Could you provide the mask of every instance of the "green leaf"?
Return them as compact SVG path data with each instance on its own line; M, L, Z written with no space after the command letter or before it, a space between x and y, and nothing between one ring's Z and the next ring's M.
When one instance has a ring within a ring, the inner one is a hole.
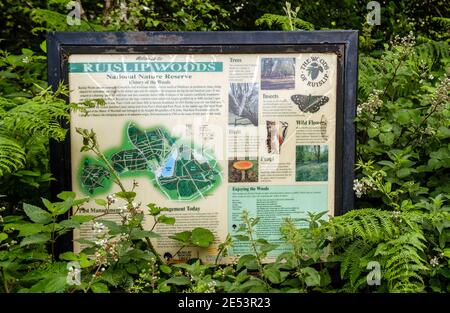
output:
M169 225L173 225L175 222L176 221L175 218L166 216L167 215L160 215L157 220L160 224L161 223Z
M204 228L199 227L192 230L192 239L191 239L193 244L200 247L206 248L214 241L214 237L213 233L209 230Z
M388 133L380 133L379 138L382 143L389 146L393 144L394 140L394 134L390 132L386 132Z
M250 239L248 236L244 235L235 235L234 237L240 241L249 241Z
M16 225L16 229L20 231L19 232L18 236L23 237L29 236L42 232L46 229L44 225L43 224L33 223L28 223L24 224L18 224Z
M170 274L172 271L172 269L167 265L163 264L159 266L159 268L161 271L162 272L166 274Z
M8 237L9 236L5 233L0 233L0 242L1 242L7 239Z
M41 198L42 201L44 205L50 212L54 213L55 211L55 205L51 202L48 200L44 198Z
M131 201L133 201L136 196L136 193L134 192L126 192L120 191L122 192L117 192L115 195L120 198L125 199Z
M104 199L95 199L95 203L98 205L102 206L106 206L107 205L107 201Z
M70 198L75 199L76 195L75 192L68 191L64 191L60 193L57 196L58 198L62 200L66 200Z
M411 173L411 168L402 168L398 170L397 173L396 172L398 178L404 178L410 175Z
M108 229L110 234L114 235L119 234L125 232L125 228L113 221L109 220L100 220L97 222L104 224Z
M443 139L448 138L450 137L450 129L446 127L442 126L441 125L438 129L438 130L437 134L439 138Z
M57 215L61 215L64 214L72 208L74 201L74 199L69 197L63 202L55 203L55 212Z
M39 233L41 234L37 234L26 237L21 241L20 245L21 247L24 246L32 244L40 244L45 243L50 240L50 234L46 233Z
M369 138L373 138L377 136L380 132L379 129L370 127L367 131Z
M69 219L71 219L81 224L84 223L88 222L94 219L94 216L90 215L88 215L78 214L73 216Z
M277 244L273 244L269 243L267 244L261 245L260 250L265 253L267 253L274 250L274 249L278 248L278 245Z
M44 292L49 293L61 292L65 289L67 281L67 277L65 276L59 276L59 275L49 280L45 285Z
M52 219L51 214L36 206L25 203L24 202L23 207L25 213L33 222L42 224L46 224L52 221Z
M184 276L179 276L181 277L173 277L169 279L164 282L166 284L172 284L182 286L182 285L186 285L190 284L190 279Z
M72 251L68 251L68 252L63 253L59 255L60 260L72 261L76 261L78 260L78 256L73 252Z
M44 40L40 45L41 50L45 53L47 52L47 50L46 41Z
M97 283L92 284L91 289L93 293L109 293L109 290L107 285L103 283L99 282L95 282Z
M130 234L130 238L131 240L135 240L144 238L148 237L149 238L156 238L160 237L159 235L154 232L150 231L149 231L133 228Z
M410 122L411 121L411 117L408 111L400 111L397 116L397 121L400 125L404 125Z
M236 268L238 271L242 268L244 267L250 270L254 270L258 269L258 265L256 257L253 255L243 255L243 256L239 258Z
M169 238L183 243L184 244L189 244L190 242L191 234L193 234L189 231L184 231L175 234L171 236L169 236Z
M320 284L320 275L318 271L311 267L308 267L301 269L301 273L306 276L305 279L305 281L306 285L310 287L315 286L319 286Z
M392 126L391 124L387 122L383 122L380 129L383 132L390 132L392 130Z
M64 220L59 223L59 225L65 229L71 229L78 228L80 227L80 223L74 220L70 219L66 220Z
M278 284L282 282L282 279L280 270L277 269L272 266L264 268L263 274L268 280L274 284Z

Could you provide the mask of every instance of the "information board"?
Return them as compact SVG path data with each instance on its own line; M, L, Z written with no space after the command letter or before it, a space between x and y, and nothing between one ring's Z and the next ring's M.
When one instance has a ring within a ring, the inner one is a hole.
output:
M356 70L356 31L340 32L142 33L103 33L99 34L55 33L49 35L49 74L53 85L62 80L69 85L71 102L102 98L106 104L80 112L72 112L67 143L52 148L52 166L60 174L54 192L68 188L82 197L103 198L120 190L103 161L90 152L81 152L82 140L75 128L94 129L102 151L126 187L136 182L137 204L144 208L149 202L169 209L167 215L177 219L174 225L157 224L155 231L162 236L155 241L155 247L161 255L175 255L180 243L168 238L172 234L197 227L209 228L215 236L215 243L208 249L187 248L176 254L177 259L201 258L213 262L219 245L229 234L234 235L240 226L243 209L260 219L257 229L257 236L274 243L280 243L279 227L285 218L291 218L301 228L308 212L338 214L352 207L351 188L354 158L354 128L351 120L354 115ZM87 223L74 233L75 238L92 238L92 225ZM249 253L247 244L236 241L231 251L230 256ZM121 222L119 204L104 217ZM94 204L81 214L102 214L105 209ZM144 224L148 230L153 226L153 220L149 215ZM281 252L286 247L280 246L271 255ZM323 44L323 36L331 39ZM81 247L75 243L75 251Z

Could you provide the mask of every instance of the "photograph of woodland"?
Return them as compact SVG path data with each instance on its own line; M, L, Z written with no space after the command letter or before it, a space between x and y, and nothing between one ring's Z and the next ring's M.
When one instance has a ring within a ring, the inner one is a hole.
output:
M296 145L296 181L328 181L328 145Z
M272 90L295 89L295 58L262 58L261 63L261 90Z

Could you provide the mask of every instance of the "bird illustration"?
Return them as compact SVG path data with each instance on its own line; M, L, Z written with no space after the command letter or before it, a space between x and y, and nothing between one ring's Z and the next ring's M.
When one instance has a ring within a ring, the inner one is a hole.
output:
M311 78L313 80L317 79L318 75L319 77L319 72L323 72L323 67L318 64L319 63L314 62L313 63L312 62L308 68L307 67L308 74Z

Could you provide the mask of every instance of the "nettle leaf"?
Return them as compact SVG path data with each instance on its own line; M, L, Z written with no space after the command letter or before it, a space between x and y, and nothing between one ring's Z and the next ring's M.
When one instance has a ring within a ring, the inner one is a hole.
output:
M244 235L235 235L234 237L240 241L249 241L250 239L248 236Z
M319 286L320 284L320 276L319 272L315 269L311 267L307 267L300 270L303 275L306 275L305 280L306 285L310 287L315 286Z
M101 206L105 206L107 205L107 201L104 199L96 199L94 200L96 204Z
M263 275L268 279L274 284L279 284L283 282L289 274L288 272L283 272L276 268L275 266L269 265L264 268Z
M192 239L191 239L193 244L200 247L207 248L214 240L214 236L212 232L210 230L203 228L198 227L192 230Z
M63 202L59 202L54 204L55 208L55 212L57 215L61 215L64 214L72 208L74 201L74 199L72 198L68 198Z
M169 236L169 238L180 242L186 245L190 243L191 234L193 234L189 231L184 231L175 234L171 236Z
M175 222L176 221L175 218L166 216L167 215L162 215L158 217L157 221L160 223L166 224L169 225L173 225Z
M152 216L156 216L160 214L163 211L169 211L169 209L164 207L159 207L155 205L157 204L151 203L147 204L147 206L149 209L150 213Z
M115 193L116 196L123 199L131 201L133 201L136 196L136 193L134 192L124 192L123 191Z
M46 282L44 290L45 293L50 293L61 292L65 290L67 282L67 278L68 277L60 275L62 276L57 276L52 278Z
M9 236L5 233L0 233L0 242L1 242L7 239L8 237Z
M51 202L48 200L44 198L41 198L42 201L44 205L48 210L49 211L53 213L55 212L55 205Z
M91 287L92 292L95 293L109 293L109 290L107 285L103 283L99 282L95 282Z
M133 228L130 234L130 238L131 240L135 240L145 238L158 238L161 236L156 233L151 231L149 231Z
M25 213L33 222L42 224L46 224L52 221L52 218L50 213L36 206L25 203L24 202L23 207Z
M32 244L42 244L48 242L50 239L50 234L48 233L39 233L41 234L37 234L26 237L21 241L20 245L21 247L24 246Z
M70 219L66 220L64 220L59 223L60 226L64 229L68 229L79 228L81 224L77 221Z
M172 271L172 269L167 265L163 264L159 266L159 268L161 271L162 272L166 274L170 274Z
M42 232L46 230L46 226L42 225L44 224L32 223L27 223L25 224L18 224L16 225L16 229L20 231L19 232L18 236L22 237L29 236Z
M88 222L94 219L95 217L91 215L77 214L78 215L71 216L70 220L71 219L81 224L84 223Z
M60 193L57 196L58 198L62 200L66 200L70 198L74 199L76 196L75 192L68 191L64 191Z
M182 285L186 285L190 284L190 279L184 276L181 276L177 277L173 277L169 279L164 282L166 284L172 284L182 286Z
M398 170L397 173L396 172L398 178L404 178L410 175L412 171L412 169L410 168L402 168Z
M253 255L243 255L243 256L239 258L236 269L239 270L244 267L250 270L255 270L259 268L258 263L256 257Z

